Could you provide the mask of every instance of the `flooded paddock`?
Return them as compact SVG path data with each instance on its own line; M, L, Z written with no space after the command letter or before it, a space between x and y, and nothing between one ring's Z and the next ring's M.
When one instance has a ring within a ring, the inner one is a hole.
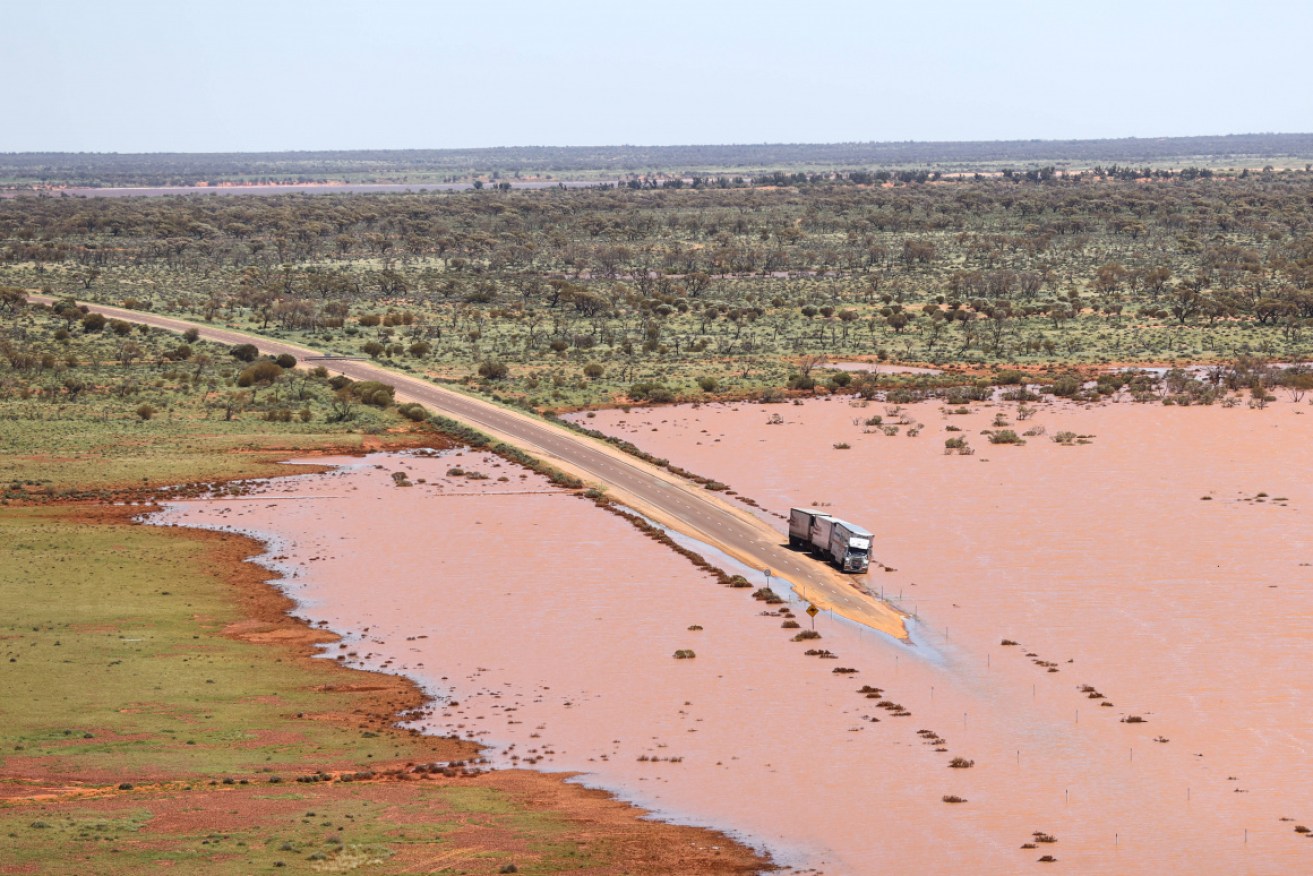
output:
M788 602L773 606L721 585L619 518L483 454L391 455L344 461L337 472L269 481L248 498L174 504L159 522L235 528L265 537L301 613L348 636L328 657L413 676L438 698L417 726L478 738L498 765L573 771L668 818L724 828L767 848L786 864L833 873L1017 873L1050 856L1072 873L1289 873L1308 869L1313 843L1298 827L1313 823L1307 754L1313 747L1305 706L1313 687L1313 551L1306 517L1312 496L1307 405L1274 404L1262 410L1116 404L1087 409L1043 405L1022 421L1015 405L978 405L956 414L933 404L858 407L838 398L797 405L714 405L598 413L587 421L687 468L722 480L774 511L815 503L875 531L878 562L866 579L915 617L911 647L822 614L814 620L819 639L792 641L812 624L784 582L772 581ZM1024 437L1025 446L991 445L982 431L1004 428ZM973 455L944 454L951 437L965 437Z

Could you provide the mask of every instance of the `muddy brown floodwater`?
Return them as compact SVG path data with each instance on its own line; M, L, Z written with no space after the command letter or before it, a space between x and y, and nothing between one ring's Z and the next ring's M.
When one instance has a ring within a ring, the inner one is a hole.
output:
M499 763L573 772L671 819L726 828L794 866L850 875L887 872L1015 874L1038 866L1045 855L1073 873L1293 873L1313 870L1313 840L1295 828L1313 824L1312 729L1304 707L1313 691L1313 541L1309 529L1312 407L1285 403L1264 410L1146 406L1046 407L1019 423L1015 405L978 405L959 415L929 403L896 410L831 398L796 405L744 405L603 412L588 420L682 466L721 479L775 511L818 502L876 532L876 558L894 571L871 571L868 582L916 616L911 647L822 614L814 622L823 639L800 642L745 591L725 589L619 519L482 454L369 457L332 473L271 481L243 500L179 503L162 521L234 528L262 534L304 615L349 635L339 653L354 665L412 674L439 699L418 725L482 740ZM981 434L1001 412L1017 433L1044 428L1023 446L991 446ZM965 435L976 454L945 456L944 439ZM1094 438L1063 447L1049 438L1063 429ZM446 474L455 465L492 476L478 481ZM415 487L398 488L391 474L404 469Z

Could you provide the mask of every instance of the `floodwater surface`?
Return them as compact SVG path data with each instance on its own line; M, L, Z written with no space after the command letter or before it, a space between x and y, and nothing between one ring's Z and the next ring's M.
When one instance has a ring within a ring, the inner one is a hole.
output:
M812 626L799 601L771 606L724 587L613 515L483 454L393 455L346 461L333 473L270 481L245 499L178 503L159 521L240 529L265 536L303 615L348 635L331 656L416 677L438 699L417 725L480 739L498 764L573 771L669 818L725 828L766 847L785 863L836 873L1017 873L1052 855L1057 867L1080 873L1293 873L1310 869L1313 841L1295 827L1313 823L1308 757L1313 741L1304 706L1313 690L1313 552L1306 516L1312 497L1307 405L1275 404L1265 410L1147 406L1047 407L1019 422L1015 405L984 406L956 415L930 403L897 409L833 398L796 405L719 405L600 413L587 421L687 468L722 480L774 511L817 503L876 532L876 559L867 583L916 616L911 647L822 614L814 620L821 639L797 641L778 609L791 607L802 630ZM1023 447L991 445L984 434L1000 413L1017 433L1035 432ZM966 437L975 455L944 455L947 437ZM1068 447L1049 440L1061 430L1092 437Z

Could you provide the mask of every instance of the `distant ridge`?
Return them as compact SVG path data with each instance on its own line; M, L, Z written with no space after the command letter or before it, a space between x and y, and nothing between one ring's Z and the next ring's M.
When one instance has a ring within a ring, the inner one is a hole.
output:
M936 165L941 169L966 169L979 164L1011 164L1015 166L1162 163L1182 164L1266 160L1313 161L1313 133L1263 133L1210 136L1061 140L930 142L917 141L816 144L754 144L643 146L623 145L584 147L523 146L458 149L344 150L241 153L0 153L0 185L24 181L53 185L183 185L239 179L308 181L323 180L390 181L423 177L455 179L487 174L516 175L641 174L657 172L742 172L799 167L845 169Z

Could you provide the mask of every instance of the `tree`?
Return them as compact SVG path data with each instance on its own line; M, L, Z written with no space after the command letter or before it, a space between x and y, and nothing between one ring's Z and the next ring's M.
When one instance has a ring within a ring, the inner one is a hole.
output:
M1202 310L1204 302L1202 294L1194 283L1179 283L1169 290L1168 309L1172 316L1177 319L1179 324L1183 325Z

